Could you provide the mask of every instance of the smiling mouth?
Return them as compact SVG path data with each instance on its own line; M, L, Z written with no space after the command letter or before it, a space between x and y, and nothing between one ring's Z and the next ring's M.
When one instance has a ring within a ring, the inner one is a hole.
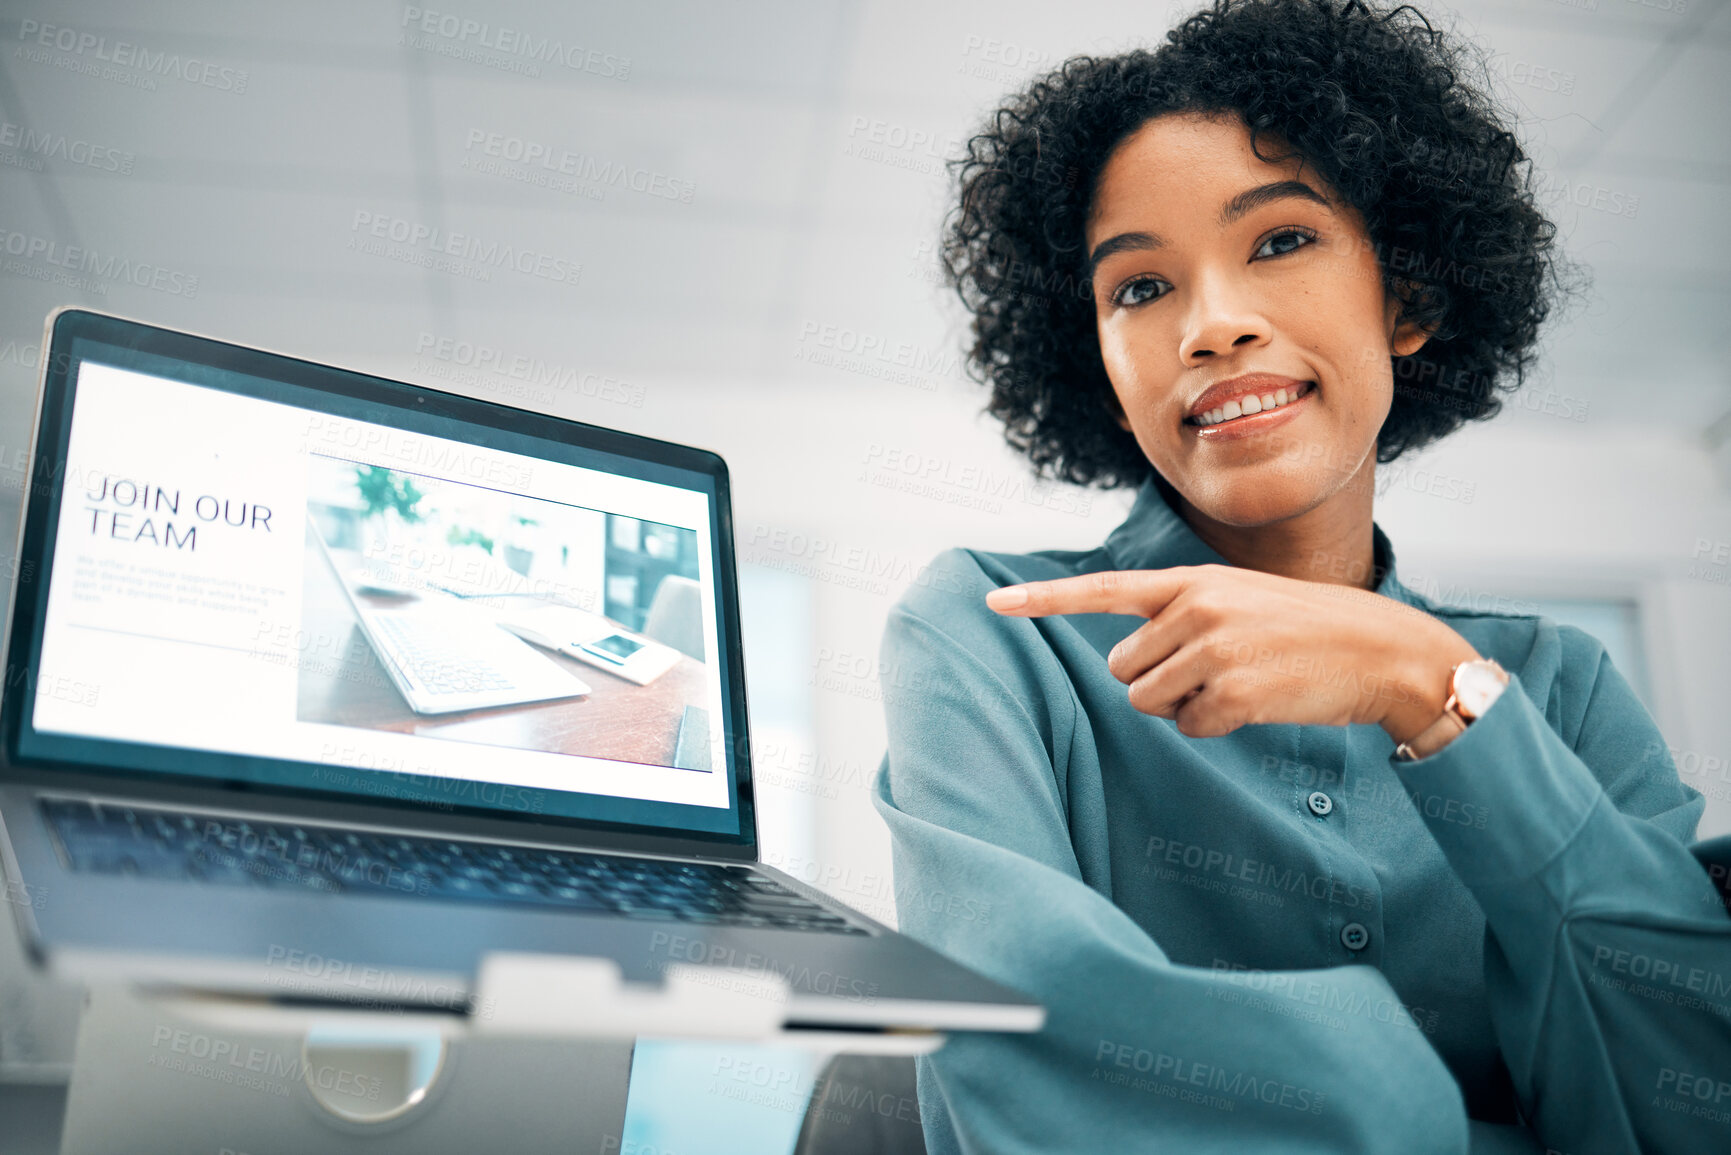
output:
M1208 427L1229 424L1242 418L1289 405L1315 392L1316 383L1307 381L1298 386L1295 392L1284 388L1264 392L1260 395L1250 394L1227 402L1203 414L1185 418L1183 424L1195 427Z

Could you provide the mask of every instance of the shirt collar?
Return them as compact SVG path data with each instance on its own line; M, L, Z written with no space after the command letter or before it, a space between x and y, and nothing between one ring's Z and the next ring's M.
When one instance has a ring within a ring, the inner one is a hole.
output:
M1128 517L1108 535L1103 547L1117 569L1131 569L1230 563L1197 535L1172 506L1164 482L1153 473L1140 487ZM1373 522L1373 572L1379 576L1373 592L1425 609L1423 601L1397 579L1393 546L1382 529Z

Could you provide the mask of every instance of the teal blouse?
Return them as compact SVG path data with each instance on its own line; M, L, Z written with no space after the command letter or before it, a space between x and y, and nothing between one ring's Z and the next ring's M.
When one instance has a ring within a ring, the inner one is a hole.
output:
M1142 621L1122 614L1002 619L982 599L993 587L1105 570L1224 563L1149 484L1099 550L1011 555L948 550L892 610L881 653L889 742L873 797L892 834L900 926L910 935L1045 1004L1048 1023L1035 1035L958 1035L919 1065L920 1105L932 1152L1170 1151L1465 1152L1731 1152L1731 916L1692 845L1704 799L1680 781L1661 733L1595 638L1545 618L1437 606L1399 583L1387 536L1373 529L1380 592L1437 616L1512 673L1509 688L1469 729L1429 758L1401 763L1381 727L1266 724L1203 740L1131 708L1104 655Z

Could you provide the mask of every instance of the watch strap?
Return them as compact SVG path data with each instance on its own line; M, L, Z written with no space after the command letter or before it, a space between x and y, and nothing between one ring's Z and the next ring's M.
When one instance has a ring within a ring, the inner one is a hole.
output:
M1432 724L1408 741L1398 745L1395 752L1397 758L1404 761L1415 761L1439 750L1466 729L1468 724L1454 709L1453 695L1442 713Z

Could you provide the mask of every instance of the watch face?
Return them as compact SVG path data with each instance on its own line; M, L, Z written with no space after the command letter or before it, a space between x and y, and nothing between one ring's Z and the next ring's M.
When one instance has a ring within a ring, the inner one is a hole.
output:
M1503 690L1506 684L1495 668L1484 662L1469 662L1460 666L1456 673L1453 686L1457 701L1457 707L1463 715L1473 718L1482 716Z

